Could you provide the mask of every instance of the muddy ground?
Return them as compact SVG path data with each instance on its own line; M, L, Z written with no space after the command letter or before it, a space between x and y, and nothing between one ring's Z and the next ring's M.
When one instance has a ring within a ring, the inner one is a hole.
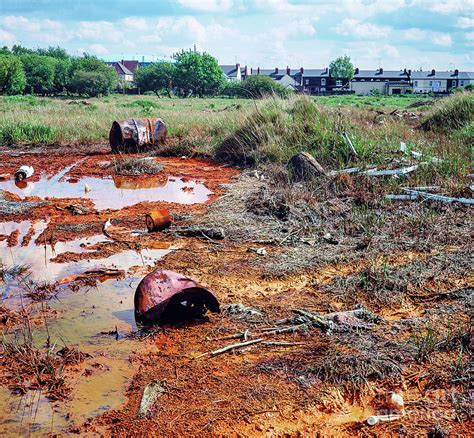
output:
M4 268L27 263L32 273L29 288L14 275L3 275L1 317L5 339L1 355L2 409L10 412L0 427L5 434L177 435L312 436L317 432L327 436L409 434L468 435L472 427L469 372L472 332L470 319L472 298L472 210L467 207L424 202L387 203L369 181L330 179L313 192L311 203L300 205L308 194L296 188L285 210L274 194L265 171L242 171L201 159L151 157L165 167L157 175L133 177L114 174L114 159L104 147L89 148L33 148L20 151L0 150L0 198L0 245ZM238 310L209 314L204 320L142 332L133 321L133 293L140 279L155 267L172 270L188 275L214 292L224 310L228 304L243 304ZM372 318L341 320L328 329L295 320L296 308L323 315L361 308L370 310ZM30 354L40 355L43 348L53 353L52 368L65 368L53 386L23 363ZM171 210L173 226L164 232L146 233L144 215L157 207ZM393 390L404 398L405 415L393 421L367 426L367 417L390 412L389 393ZM33 350L14 348L8 339L26 331L36 333ZM33 165L34 176L18 186L11 177L21 164ZM144 415L139 413L144 392L150 384L161 390ZM204 354L233 343L261 339L265 340L219 355ZM107 268L90 282L73 276L99 268ZM186 237L185 229L205 230L200 237ZM298 329L274 334L268 331L298 325ZM65 346L76 351L65 356L56 352Z

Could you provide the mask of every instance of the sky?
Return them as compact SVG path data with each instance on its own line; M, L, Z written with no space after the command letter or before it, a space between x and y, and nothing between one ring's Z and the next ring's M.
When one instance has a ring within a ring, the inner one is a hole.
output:
M220 64L239 64L257 68L291 67L320 68L327 67L332 59L345 54L350 56L355 66L364 69L401 69L474 70L474 0L73 0L0 0L0 46L18 44L32 48L59 45L75 56L86 52L107 60L132 59L151 61L168 58L178 51L196 46L199 51L205 51L216 57Z

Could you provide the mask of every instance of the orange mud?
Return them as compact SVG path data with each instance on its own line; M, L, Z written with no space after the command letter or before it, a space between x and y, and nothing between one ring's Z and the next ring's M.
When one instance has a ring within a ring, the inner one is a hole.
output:
M328 335L319 330L281 334L270 340L298 344L289 346L259 344L212 357L208 355L195 359L199 355L240 341L223 337L247 330L254 331L259 328L254 324L222 315L211 315L204 321L177 327L160 329L153 335L121 340L120 351L129 355L126 365L122 357L107 360L116 347L110 343L93 362L104 368L109 364L113 371L103 374L109 392L100 392L102 375L89 361L68 369L69 385L77 384L81 413L74 418L74 426L64 422L68 432L114 436L313 436L318 432L325 436L420 434L442 421L449 433L468 436L469 425L455 420L450 394L462 391L459 385L452 386L446 373L434 382L429 366L413 361L398 375L368 382L360 391L347 384L330 385L298 371L289 359L302 362L322 358L336 348L336 353L348 353L334 342L336 335ZM203 203L142 202L119 209L96 210L91 199L54 198L54 190L47 204L8 218L8 234L0 227L0 236L10 248L32 252L43 248L55 270L55 281L76 273L59 270L61 265L84 270L84 262L117 258L116 266L120 268L126 254L154 251L147 265L131 260L127 277L119 282L121 299L116 304L112 290L108 292L106 305L114 309L114 319L98 319L97 327L113 330L110 320L124 332L134 325L127 319L123 322L121 311L129 318L133 311L123 296L130 301L135 289L127 283L132 275L139 277L156 267L174 270L190 276L213 291L222 304L239 303L261 309L270 327L279 319L291 316L291 309L302 308L323 313L349 309L348 302L321 290L336 279L356 275L368 268L386 263L395 267L459 249L446 247L429 252L399 250L372 259L363 255L355 261L324 266L281 278L263 278L258 255L247 251L249 245L227 242L218 245L197 239L174 239L163 233L134 233L145 228L144 215L152 209L169 209L178 224L180 214L204 214L208 205L224 192L220 184L231 182L236 170L201 159L156 158L165 168L159 175L144 177L114 177L116 189L154 188L171 178L200 182L212 192ZM49 176L57 175L67 166L79 162L61 178L72 182L85 177L112 178L114 156L103 151L73 155L68 150L60 153L8 155L0 154L0 173L12 173L22 164L32 165L37 170L31 181L40 181L42 172ZM472 279L447 276L444 282L428 280L409 291L414 300L392 308L380 306L376 310L387 322L370 332L390 341L409 340L411 333L405 326L396 326L402 319L424 317L426 302L433 303L439 295L452 289L472 285ZM403 394L407 415L402 420L368 427L366 417L388 409L384 398L391 389ZM146 417L137 417L144 386L154 381L161 382L166 391L156 400ZM90 297L92 304L79 293L70 299L85 307L61 323L95 313L96 306L104 305L96 294ZM13 326L25 316L0 307L0 319L4 328ZM432 363L448 371L456 356L452 353L433 355ZM100 410L84 423L88 397L100 399ZM66 207L78 203L92 211L74 216ZM276 372L267 372L265 367L276 362L286 363ZM118 398L119 403L109 403L110 409L103 413L107 397ZM113 224L104 234L103 225L109 218ZM123 381L127 382L126 398L122 400ZM87 340L81 339L93 354L97 354ZM86 380L98 374L93 387ZM111 362L127 368L118 372ZM21 202L21 197L11 194L9 199ZM107 282L100 290L110 289L112 282ZM184 185L183 192L192 192L191 186ZM13 221L19 223L20 230L15 230ZM272 247L274 254L284 249ZM39 199L27 196L23 201ZM47 310L54 314L54 307Z

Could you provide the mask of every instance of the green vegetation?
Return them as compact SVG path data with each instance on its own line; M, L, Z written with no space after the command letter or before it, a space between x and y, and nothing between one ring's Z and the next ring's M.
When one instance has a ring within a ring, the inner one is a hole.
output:
M26 78L21 61L17 57L10 55L0 55L0 93L10 95L19 94L23 92L26 84Z
M174 63L165 61L160 61L139 69L135 74L134 80L137 87L143 92L151 91L158 96L164 92L170 97L173 83L176 73L176 67Z
M392 109L405 108L420 98L384 97L379 98L388 106L384 116L373 110L374 96L340 96L313 98L304 96L294 96L285 100L274 97L259 100L219 98L197 98L175 99L153 96L130 96L114 94L104 99L45 98L36 96L0 96L0 142L4 144L46 144L107 143L109 131L113 121L134 117L162 117L168 125L169 141L160 153L168 155L203 155L217 157L221 160L246 165L257 165L270 162L285 163L293 153L303 150L311 153L326 169L337 169L352 165L342 133L346 132L359 156L357 165L384 165L395 157L401 141L405 142L410 150L420 152L427 157L437 157L443 160L440 164L431 163L409 176L414 185L435 184L450 175L462 176L468 173L474 139L473 122L466 122L462 128L446 132L427 132L416 128L430 110L430 106L418 106L409 112L418 116L415 120L390 115ZM472 99L472 94L462 93L439 101L436 108L444 102L450 107L452 99Z
M425 130L444 131L455 129L461 129L474 121L474 94L470 93L462 92L460 93L456 93L438 102L422 125Z
M319 104L329 106L350 106L366 109L375 108L385 111L386 110L412 108L419 107L432 104L433 100L430 96L418 95L395 95L387 96L383 95L361 96L353 94L346 94L344 95L321 96L313 97L313 99Z
M32 50L16 45L10 50L5 47L1 49L0 60L0 93L5 94L19 94L23 92L45 95L57 95L65 92L94 97L110 93L117 86L118 76L114 69L95 57L86 54L82 57L74 58L69 57L64 49L50 47L46 49Z
M216 157L221 160L235 164L252 165L268 162L286 163L292 155L302 150L315 154L322 163L334 164L340 160L345 153L346 147L341 135L346 129L346 124L344 120L325 111L321 111L309 97L297 97L288 101L271 99L247 116L242 122L240 127L221 144L217 148Z
M348 81L353 78L354 72L354 67L349 56L345 55L341 57L339 57L331 62L329 67L333 78Z
M226 96L258 99L270 96L276 96L284 98L290 96L290 91L267 76L257 75L255 76L251 76L240 82L230 82L225 85L221 93L221 94Z
M201 97L217 94L224 84L224 79L220 68L216 59L209 54L183 50L183 51L175 55L175 65L174 84L177 89L178 95L184 97L192 95Z

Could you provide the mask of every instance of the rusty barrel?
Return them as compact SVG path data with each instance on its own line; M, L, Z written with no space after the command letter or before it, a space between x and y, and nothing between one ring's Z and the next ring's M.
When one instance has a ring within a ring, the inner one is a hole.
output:
M145 217L146 225L149 232L161 231L171 225L171 220L170 215L168 210L164 209L157 209L148 213Z
M206 288L200 285L193 280L173 271L156 269L143 278L136 290L134 298L135 318L137 323L146 325L181 322L203 317L207 310L213 312L220 312L219 304L215 296Z
M129 152L138 152L158 146L166 141L167 129L163 120L159 118L146 118L136 119L133 118L125 120L113 122L109 135L109 140L111 148L114 153Z

